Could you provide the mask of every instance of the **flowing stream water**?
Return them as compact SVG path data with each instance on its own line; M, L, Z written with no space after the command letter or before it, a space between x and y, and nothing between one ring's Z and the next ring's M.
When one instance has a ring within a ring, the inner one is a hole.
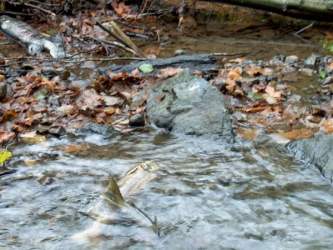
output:
M316 169L302 167L275 144L258 143L256 147L251 143L240 142L233 145L201 138L179 138L151 132L134 134L129 136L119 136L106 140L97 135L90 135L80 139L53 139L38 145L24 145L16 147L14 153L19 160L16 162L17 172L1 178L0 229L0 249L198 249L331 249L333 242L333 195L331 185L323 179ZM89 227L94 221L80 213L98 202L100 195L105 189L105 181L108 176L120 176L137 164L147 160L154 160L159 166L156 179L147 184L134 200L136 205L152 217L156 216L160 230L160 237L154 232L144 217L137 221L106 226L100 238L84 243L73 240L71 236ZM61 146L74 143L88 144L90 149L76 155L64 153ZM39 163L29 167L23 160L39 157ZM46 185L39 184L40 176L47 176L52 180Z

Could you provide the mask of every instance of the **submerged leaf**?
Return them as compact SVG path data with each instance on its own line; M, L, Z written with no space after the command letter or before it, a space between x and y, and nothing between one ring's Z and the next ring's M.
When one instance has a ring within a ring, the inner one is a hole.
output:
M103 195L104 198L113 205L122 206L124 205L125 201L121 193L118 185L116 181L113 177L111 177L106 191Z

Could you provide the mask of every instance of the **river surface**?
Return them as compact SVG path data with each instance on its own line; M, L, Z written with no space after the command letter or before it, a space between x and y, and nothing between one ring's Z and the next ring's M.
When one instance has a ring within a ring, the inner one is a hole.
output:
M255 146L251 143L238 142L232 145L214 140L177 137L160 134L155 131L124 136L116 136L110 139L104 139L97 135L89 135L83 138L73 139L68 138L54 139L35 145L22 145L15 148L17 173L1 177L0 228L0 249L174 249L332 249L333 241L333 199L332 186L324 180L316 169L300 165L273 143L260 143ZM80 242L72 239L73 235L90 227L95 222L81 213L96 204L105 188L105 182L109 176L119 177L134 166L146 160L154 160L159 166L156 179L147 184L134 200L135 205L152 217L156 216L160 230L159 237L143 217L129 223L117 223L105 226L101 237L92 241ZM85 144L87 150L74 154L64 153L64 145L74 144ZM43 183L40 176L48 176L49 180ZM26 159L37 159L33 166Z

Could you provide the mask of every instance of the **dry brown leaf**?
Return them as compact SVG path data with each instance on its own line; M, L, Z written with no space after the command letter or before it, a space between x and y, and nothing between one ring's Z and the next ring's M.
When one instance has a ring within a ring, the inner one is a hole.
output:
M15 138L15 133L7 131L0 131L0 144L3 144Z
M300 129L295 129L290 131L284 132L279 132L278 134L281 136L290 140L295 140L309 138L313 136L315 134L316 130L308 128L298 128Z
M249 113L256 113L264 111L266 108L266 106L253 106L251 107L246 107L242 108L242 112Z
M242 128L240 127L236 129L237 134L241 137L246 140L252 140L256 139L256 138L258 134L258 133L257 129L253 128Z
M80 97L78 98L76 102L78 107L81 108L79 109L85 111L88 110L93 110L99 106L103 105L102 104L102 96L101 96L93 89L86 89L88 90L84 90Z
M281 98L282 94L282 92L280 91L276 91L274 87L268 85L267 87L266 85L265 92L272 97L277 98Z
M264 69L260 67L255 65L250 65L246 67L245 70L246 74L252 77L262 75L264 70L262 70Z
M171 77L176 75L183 71L184 70L180 68L170 67L166 67L168 68L164 68L160 70L158 75L157 76L158 78L163 79Z
M325 133L329 134L333 133L333 119L327 119L329 120L325 120L321 123L321 127Z
M236 81L236 80L240 80L241 79L242 69L239 67L232 69L228 72L227 78L228 76L228 79Z
M66 153L73 154L77 153L81 153L89 150L90 148L88 144L69 144L62 148L62 150Z
M117 15L121 16L122 17L129 15L132 11L130 7L126 5L122 2L118 3L116 1L112 1L112 6Z

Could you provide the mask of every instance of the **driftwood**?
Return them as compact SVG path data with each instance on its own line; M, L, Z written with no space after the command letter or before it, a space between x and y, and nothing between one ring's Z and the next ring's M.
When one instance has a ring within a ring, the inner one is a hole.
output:
M30 55L36 55L40 54L44 50L48 50L53 58L61 58L65 57L65 53L61 39L53 39L43 36L29 25L28 24L13 18L3 15L0 18L0 31L13 40L18 43L25 47Z
M208 2L216 2L226 4L236 5L241 6L268 11L276 13L283 15L297 18L321 21L333 22L333 0L202 0Z
M116 65L114 64L105 68L100 70L102 74L109 70L116 73L119 72L130 72L138 68L143 64L151 64L155 69L159 69L167 67L177 67L188 68L191 70L207 71L216 70L218 66L217 63L218 58L225 56L241 56L245 54L239 54L213 53L211 54L203 54L185 55L181 55L169 58L149 59L131 63L126 65Z

